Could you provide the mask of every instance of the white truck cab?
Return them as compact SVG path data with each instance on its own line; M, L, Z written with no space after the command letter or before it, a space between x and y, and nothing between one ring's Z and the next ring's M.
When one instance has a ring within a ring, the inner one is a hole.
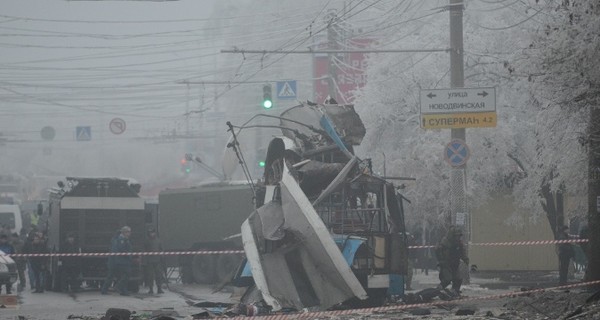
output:
M10 229L10 233L20 233L22 228L22 218L20 210L18 205L8 204L0 204L0 225L6 226Z

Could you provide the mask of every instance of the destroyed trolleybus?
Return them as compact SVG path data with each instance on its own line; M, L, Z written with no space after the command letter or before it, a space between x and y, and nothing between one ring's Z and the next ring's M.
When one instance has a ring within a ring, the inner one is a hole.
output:
M99 254L81 257L81 281L85 281L88 286L100 286L107 274L107 265L108 257L101 254L109 252L111 240L123 226L131 227L132 233L130 238L133 252L143 252L146 230L146 214L144 200L138 196L141 186L135 180L119 178L101 178L67 177L65 182L59 182L59 189L53 189L50 194L49 201L48 245L51 252L59 252L68 234L73 234L83 253ZM50 278L47 282L48 289L60 291L60 258L52 257L50 268ZM141 283L140 261L139 257L134 257L132 273L130 278L129 291L137 292Z
M252 275L252 285L272 310L295 309L325 310L342 303L357 305L381 305L387 297L404 295L404 277L407 271L407 248L402 200L394 185L373 173L370 162L358 159L353 153L352 146L359 145L366 131L352 105L300 105L287 110L281 114L282 137L274 138L268 146L263 184L257 187L257 204L258 209L242 224L242 237L248 262L235 279L242 285L246 276Z

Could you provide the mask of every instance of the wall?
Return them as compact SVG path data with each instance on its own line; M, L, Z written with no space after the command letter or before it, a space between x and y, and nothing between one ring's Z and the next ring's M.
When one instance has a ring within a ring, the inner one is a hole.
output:
M502 242L537 240L552 240L553 236L548 222L545 216L540 217L537 221L530 221L524 218L521 226L509 225L507 221L515 210L512 197L504 195L498 195L489 201L486 205L479 208L474 208L471 212L472 226L471 243ZM555 245L533 245L531 246L469 246L469 253L471 264L477 264L479 271L501 271L522 270L535 271L558 270L558 260L555 250ZM523 218L525 217L525 212L519 212Z

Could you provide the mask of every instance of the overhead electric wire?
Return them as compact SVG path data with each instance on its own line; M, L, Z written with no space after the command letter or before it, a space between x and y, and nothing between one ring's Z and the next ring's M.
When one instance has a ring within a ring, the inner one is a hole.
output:
M283 58L282 56L281 58L275 61L275 62L269 63L265 66L263 65L262 69L259 69L255 74L267 68L271 65L279 60ZM307 38L299 41L302 41L300 42L295 42L299 45L300 45L307 41L309 39ZM363 1L362 1L352 8L354 9L359 6ZM370 4L371 6L379 2L380 1L376 1L376 2ZM364 8L360 11L362 11L366 10L366 8ZM288 38L288 41L289 43L291 39ZM180 61L180 59L176 59L174 60ZM325 6L322 8L326 8L328 6ZM220 95L217 95L217 99L218 97ZM248 78L252 78L250 77L245 77ZM227 90L231 90L231 88ZM357 14L356 12L354 15ZM132 72L134 72L133 69ZM322 31L325 29L321 30ZM296 37L292 38L293 39Z
M508 8L515 10L517 13L521 14L521 12L517 11L513 8L512 8L515 3L520 3L526 6L531 9L537 11L533 14L528 16L520 21L510 25L501 27L496 27L484 26L480 24L474 22L470 20L465 21L466 23L471 24L479 28L492 31L498 31L511 29L520 25L532 19L542 12L544 12L544 8L537 10L519 0L518 0L505 7L501 8L497 10Z
M50 19L26 17L0 14L0 18L5 18L10 19L13 21L19 20L30 21L53 22L62 23L78 23L101 24L129 24L160 23L187 22L202 22L226 20L236 20L242 18L251 18L255 17L255 14L235 16L224 16L205 18L176 19L156 20L85 20L57 19ZM322 7L319 5L314 5L314 7ZM267 10L264 14L270 14Z

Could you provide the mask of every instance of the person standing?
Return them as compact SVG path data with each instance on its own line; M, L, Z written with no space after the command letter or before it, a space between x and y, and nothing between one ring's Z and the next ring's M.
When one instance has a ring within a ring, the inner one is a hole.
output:
M405 289L408 290L413 290L412 287L412 280L414 272L415 263L415 259L416 253L414 248L412 249L408 248L407 270L407 274L405 278ZM414 235L408 233L406 234L407 246L414 246L416 245L416 241Z
M163 279L163 271L161 257L157 255L147 255L149 256L144 256L143 260L145 265L146 283L149 287L148 294L153 294L153 286L156 282L157 291L158 295L164 293L162 289ZM159 238L155 229L148 229L148 234L145 245L145 252L162 252L162 246Z
M563 285L567 283L568 272L570 260L574 257L574 249L571 243L562 243L558 245L559 269L559 285ZM570 238L568 231L570 229L566 226L561 226L558 235L558 240L569 240Z
M108 262L108 272L107 277L104 282L101 291L102 294L107 294L108 289L114 278L117 278L117 288L120 294L125 296L129 295L128 289L128 284L132 263L132 257L129 255L117 255L115 256L110 256ZM129 239L131 234L131 227L125 226L120 229L120 234L111 241L111 253L127 253L132 252L132 247Z
M466 253L466 249L461 239L463 234L461 230L456 226L451 226L445 236L436 247L435 252L439 268L440 289L444 289L451 283L454 295L460 295L460 288L462 284L462 278L460 274L459 266L461 259L468 267L469 263L469 259Z
M80 290L79 277L81 270L81 258L76 256L72 257L61 257L60 260L61 264L60 269L61 289L64 293L69 291L76 292ZM60 253L76 254L81 253L81 249L77 243L74 234L69 233L60 248Z
M0 251L1 251L5 254L9 255L14 254L16 253L14 247L9 243L8 236L5 234L0 234ZM5 286L6 294L11 294L12 286L12 285L9 279L6 279L4 283L0 283L0 292L3 284Z
M16 257L12 259L15 261L17 267L18 277L19 285L18 283L17 291L20 292L24 289L26 284L25 271L27 262L26 258L20 257ZM24 247L24 243L21 239L17 233L13 233L11 237L11 243L14 248L16 254L22 254Z
M31 273L34 277L30 279L31 284L35 284L35 289L34 293L43 293L45 284L45 274L47 269L48 257L43 256L35 257L28 257L29 266L31 269ZM35 233L32 240L30 244L26 245L26 249L24 250L26 254L45 254L49 253L44 240L43 234L39 233Z

